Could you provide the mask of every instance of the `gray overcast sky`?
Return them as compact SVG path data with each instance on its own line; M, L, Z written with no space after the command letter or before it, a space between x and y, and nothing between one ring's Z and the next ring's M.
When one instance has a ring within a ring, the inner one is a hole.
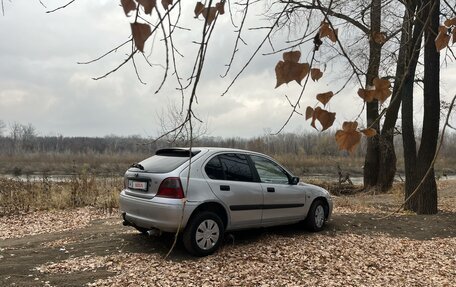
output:
M89 136L102 136L110 134L156 136L160 129L158 115L173 105L180 106L181 97L172 76L159 94L154 93L162 78L163 70L162 66L147 67L139 56L137 61L142 79L148 84L138 83L131 63L104 79L95 81L90 78L102 75L123 61L128 50L122 50L96 63L88 65L78 65L77 61L85 61L93 59L126 40L130 34L129 23L117 1L109 0L100 1L78 0L67 8L47 15L38 0L14 0L10 2L5 1L5 15L0 17L0 117L5 123L32 123L42 135ZM252 52L252 48L262 39L262 31L246 31L244 38L249 45L241 50L229 76L223 80L219 75L223 73L231 55L235 34L227 14L220 17L208 53L203 78L198 91L197 115L208 123L208 135L252 137L264 134L265 130L276 131L281 127L291 110L285 95L295 100L301 88L294 82L275 89L274 65L281 59L281 55L258 56L226 96L220 96L234 75ZM191 32L181 31L175 37L179 50L185 57L178 60L184 79L188 76L194 61L197 46L191 41L198 41L203 20L193 19L193 8L195 1L184 1L187 6L183 10L184 17L181 25L191 28ZM340 127L344 120L353 120L362 108L362 102L356 94L357 87L350 87L330 101L329 110L337 112L335 128ZM318 93L338 90L342 85L325 76L317 83L309 83L300 111L304 111L306 106L317 104L314 96ZM146 55L152 53L149 60L155 64L163 63L161 35L146 41ZM443 98L456 93L455 85L446 85L456 74L456 68L452 65L446 69L444 82L442 86ZM303 117L295 116L285 131L311 130L310 125ZM43 0L49 9L57 6L63 1ZM303 48L303 61L309 61L307 51Z

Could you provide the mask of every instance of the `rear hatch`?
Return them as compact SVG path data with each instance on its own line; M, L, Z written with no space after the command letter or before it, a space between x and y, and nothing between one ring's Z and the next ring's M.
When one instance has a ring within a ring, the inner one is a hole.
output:
M132 196L151 199L156 195L161 183L167 178L174 177L178 177L180 168L187 165L190 155L189 149L173 148L175 149L162 149L157 151L155 155L137 163L132 164L125 174L124 181L125 179L125 193ZM197 149L192 149L191 156L193 157L199 154L202 151Z

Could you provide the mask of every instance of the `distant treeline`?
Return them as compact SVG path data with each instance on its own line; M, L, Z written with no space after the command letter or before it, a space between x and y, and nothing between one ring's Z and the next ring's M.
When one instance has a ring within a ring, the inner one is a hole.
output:
M10 125L10 133L0 133L0 155L12 156L21 153L37 153L104 154L121 154L125 153L146 155L152 154L159 148L174 146L189 146L189 142L181 140L173 142L163 139L156 141L138 136L120 137L122 136L86 137L44 136L39 136L32 125L15 124ZM242 138L238 137L230 138L200 136L193 141L193 146L207 146L237 148L252 150L273 155L290 154L325 156L347 156L346 152L338 151L333 132L313 132L285 133L277 135L266 135L249 138ZM456 153L456 133L448 133L440 157L454 157ZM395 139L395 146L398 159L402 158L402 142L399 134ZM352 156L357 157L363 157L365 152L363 141Z
M135 136L125 137L114 136L98 137L75 137L53 136L34 136L20 137L0 136L0 154L7 155L13 155L19 153L78 153L116 154L129 153L151 154L160 148L174 146L189 146L189 141L182 141L170 142L166 140L158 140L148 139ZM290 134L270 135L261 136L248 139L242 138L202 137L193 140L193 146L203 146L224 147L245 149L257 151L269 154L284 154L288 153L314 155L328 155L335 156L345 154L339 151L334 140L334 134L326 133ZM363 154L363 150L362 146L356 151L355 156L359 156Z

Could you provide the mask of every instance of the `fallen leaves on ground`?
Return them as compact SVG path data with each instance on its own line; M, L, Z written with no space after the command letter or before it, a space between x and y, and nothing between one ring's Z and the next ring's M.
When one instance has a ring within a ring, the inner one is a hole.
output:
M157 253L125 253L106 256L84 256L68 259L58 263L49 263L36 268L42 273L54 273L95 272L100 267L116 274L106 279L100 279L87 286L308 286L402 286L450 286L456 278L455 264L456 238L442 238L424 241L392 237L384 234L362 235L344 233L329 237L325 232L317 234L298 234L290 237L276 234L266 235L258 240L240 245L226 244L215 255L203 258L194 258L179 260L165 260Z
M0 217L0 239L15 238L46 233L70 230L87 226L92 220L119 216L116 212L110 215L94 208L85 207L80 209L68 210L42 211L37 211L32 213Z
M45 263L33 268L41 275L36 277L51 278L56 276L75 279L80 277L89 278L86 273L95 273L99 271L108 271L112 276L96 280L86 285L91 287L102 286L291 286L452 286L456 279L456 238L451 231L445 237L432 223L441 222L444 217L418 216L402 212L388 219L376 220L370 219L395 209L403 200L403 186L399 184L390 193L374 195L370 193L335 197L334 219L323 232L311 233L303 231L297 227L284 228L274 231L269 230L257 232L259 235L241 239L234 237L222 245L220 250L211 256L200 258L172 254L170 258L165 260L162 253L154 251L150 244L146 244L143 250L133 250L128 247L122 252L116 251L107 255L91 254L73 257L69 256L63 260ZM439 209L447 218L445 222L450 227L456 211L455 181L439 181ZM399 227L410 230L416 228L429 235L426 239L415 239L394 231ZM56 217L36 212L32 215L41 216L44 223L51 226ZM60 216L70 218L81 213L60 213ZM130 237L133 244L147 241ZM0 249L2 256L13 256L4 249ZM428 228L440 233L435 235L423 230ZM405 224L393 224L399 220ZM59 243L68 243L65 238Z

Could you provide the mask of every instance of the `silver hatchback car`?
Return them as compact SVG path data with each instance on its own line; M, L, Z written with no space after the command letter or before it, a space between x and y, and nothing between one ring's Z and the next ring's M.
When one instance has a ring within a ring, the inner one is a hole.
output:
M290 224L302 221L312 231L320 231L332 213L333 204L329 193L324 189L310 184L300 183L299 178L294 176L282 166L264 154L244 150L221 148L171 148L158 150L155 155L131 166L125 174L125 186L120 195L120 207L125 225L133 226L144 233L175 232L179 229L183 232L182 240L186 249L193 255L202 256L213 253L220 245L225 231Z

